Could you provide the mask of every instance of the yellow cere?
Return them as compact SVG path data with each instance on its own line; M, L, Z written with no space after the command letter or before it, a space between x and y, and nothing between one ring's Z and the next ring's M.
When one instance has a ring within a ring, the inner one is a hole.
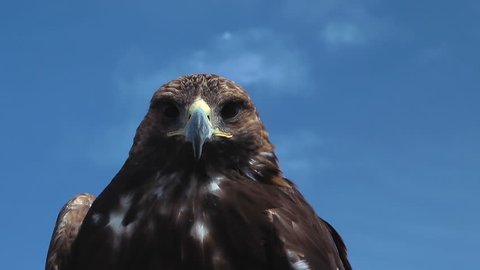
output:
M197 98L194 102L190 107L188 112L190 113L188 114L192 114L193 111L197 109L200 109L205 112L206 115L210 117L211 115L211 109L205 101L201 98Z

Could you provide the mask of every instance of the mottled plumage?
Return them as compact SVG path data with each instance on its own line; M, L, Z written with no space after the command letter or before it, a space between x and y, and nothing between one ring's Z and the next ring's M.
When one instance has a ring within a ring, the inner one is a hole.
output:
M80 214L67 223L61 220L70 219L69 213L62 210L57 221L47 259L47 269L71 270L92 269L285 269L304 270L308 269L335 270L350 269L344 244L337 232L326 222L318 217L293 184L282 176L272 144L253 104L247 94L237 83L215 75L201 74L182 77L165 84L154 94L147 114L137 130L127 161L111 182L92 204L86 215ZM78 227L82 224L77 236L65 236L64 226ZM74 200L68 203L64 209L71 209ZM83 209L89 209L90 200Z
M79 194L67 202L58 215L53 235L50 244L46 264L47 265L46 270L52 270L65 269L69 262L68 261L72 244L77 236L83 220L95 199L95 196L88 194Z

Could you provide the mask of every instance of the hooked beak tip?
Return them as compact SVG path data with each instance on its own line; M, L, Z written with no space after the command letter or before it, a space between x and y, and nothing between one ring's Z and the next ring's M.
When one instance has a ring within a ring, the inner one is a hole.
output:
M192 142L193 151L194 157L196 160L200 160L202 153L203 147L205 140L199 137L196 137Z
M188 123L186 129L186 140L191 142L193 148L194 156L198 161L201 157L204 143L211 137L213 133L213 129L209 119L206 112L201 109L197 109L192 112Z

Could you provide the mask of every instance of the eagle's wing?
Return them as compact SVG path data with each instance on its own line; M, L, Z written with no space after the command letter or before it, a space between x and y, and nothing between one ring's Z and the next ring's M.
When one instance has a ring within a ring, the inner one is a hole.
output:
M281 241L289 262L294 270L324 269L347 270L352 270L351 266L347 258L347 253L345 245L341 237L331 225L323 219L319 218L297 190L294 187L285 189L282 206L275 208L267 209L266 213L275 230L278 237Z
M84 219L92 204L95 199L94 195L84 193L76 196L67 202L59 213L50 243L46 261L45 270L64 270L71 250L72 244L75 240Z

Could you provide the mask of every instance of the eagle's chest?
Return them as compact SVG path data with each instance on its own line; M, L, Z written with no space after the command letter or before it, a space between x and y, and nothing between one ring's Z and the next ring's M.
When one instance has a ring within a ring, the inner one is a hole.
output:
M246 258L254 265L263 265L265 236L269 234L265 228L261 202L258 204L244 192L224 182L222 178L218 177L202 182L192 182L189 186L182 183L151 186L136 193L127 194L119 199L119 204L108 215L108 221L101 231L112 246L111 255L129 254L120 260L122 265L142 265L148 270L150 265L161 265L167 269L227 269L247 263Z

